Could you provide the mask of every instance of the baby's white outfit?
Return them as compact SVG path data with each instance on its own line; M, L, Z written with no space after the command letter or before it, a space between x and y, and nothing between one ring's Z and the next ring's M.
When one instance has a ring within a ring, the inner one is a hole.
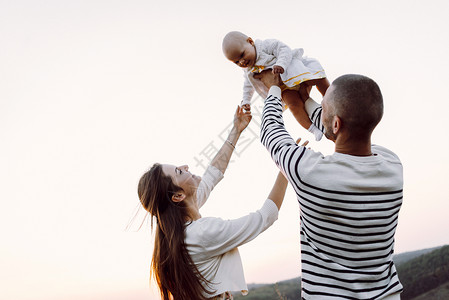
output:
M268 88L259 80L254 79L253 75L259 73L266 69L272 68L275 65L281 66L284 69L284 73L280 75L282 80L286 87L294 89L299 87L302 82L313 79L318 79L327 77L321 64L316 59L303 56L304 50L301 48L291 50L287 45L280 41L275 39L268 39L264 40L255 40L256 60L254 66L244 69L244 84L242 105L250 104L255 90L264 100L268 94Z

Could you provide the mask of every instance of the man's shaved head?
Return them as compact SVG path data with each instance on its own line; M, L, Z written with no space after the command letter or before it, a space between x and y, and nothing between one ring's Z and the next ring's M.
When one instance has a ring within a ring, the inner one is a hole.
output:
M383 115L383 98L379 87L375 81L363 75L351 74L347 74L339 77L333 81L330 90L331 94L328 102L333 114L339 116L342 120L344 125L350 134L355 137L362 137L371 134L374 129L380 121Z

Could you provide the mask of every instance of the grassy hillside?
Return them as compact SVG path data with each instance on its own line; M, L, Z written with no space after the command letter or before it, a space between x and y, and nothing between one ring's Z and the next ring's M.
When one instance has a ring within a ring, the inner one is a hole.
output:
M399 277L404 287L404 291L401 295L401 299L405 300L412 299L444 286L449 282L449 246L444 246L433 251L415 258L398 266L397 269ZM442 298L445 299L449 299L449 298Z
M449 299L449 245L445 246L404 253L395 255L394 259L400 279L404 287L404 291L401 295L402 300L444 300ZM279 282L275 284L257 285L253 288L250 286L250 293L246 296L241 296L239 292L233 292L234 299L239 300L293 300L300 299L300 277L289 280Z
M272 300L274 299L285 300L289 300L300 299L300 284L300 277L296 278L279 282L275 284L269 284L265 285L252 289L251 286L248 296L243 296L238 292L233 292L234 299L249 300L264 300L268 299Z
M449 282L445 283L446 284L441 285L436 288L421 295L417 297L411 298L414 300L445 300L449 299Z
M438 246L440 247L436 247L419 250L401 253L400 254L396 254L393 256L393 260L396 266L398 266L417 257L431 252L442 247L443 246Z

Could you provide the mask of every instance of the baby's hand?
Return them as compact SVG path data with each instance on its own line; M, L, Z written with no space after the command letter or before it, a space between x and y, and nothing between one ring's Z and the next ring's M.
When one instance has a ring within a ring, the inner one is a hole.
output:
M243 106L242 104L242 108L246 111L250 111L251 109L250 104L244 104Z
M276 65L274 65L272 69L272 73L275 74L282 74L284 73L284 69L280 66Z

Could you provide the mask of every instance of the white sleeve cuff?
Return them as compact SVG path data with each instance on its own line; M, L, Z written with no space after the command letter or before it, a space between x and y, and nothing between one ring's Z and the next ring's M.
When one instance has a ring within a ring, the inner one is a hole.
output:
M309 97L305 102L305 109L306 111L309 116L310 117L316 109L320 107L321 105L316 102L311 98Z
M270 224L266 227L268 227L275 222L278 218L279 211L275 203L270 199L266 199L261 209L259 210L262 215L266 216L267 224Z
M207 200L211 191L213 190L216 185L217 184L221 181L224 176L222 172L218 169L215 167L211 165L209 165L207 169L203 175L200 183L199 184L196 194L198 206L201 208Z
M219 169L212 165L209 165L203 176L208 175L206 176L212 179L212 180L215 184L219 182L224 176L224 175Z

